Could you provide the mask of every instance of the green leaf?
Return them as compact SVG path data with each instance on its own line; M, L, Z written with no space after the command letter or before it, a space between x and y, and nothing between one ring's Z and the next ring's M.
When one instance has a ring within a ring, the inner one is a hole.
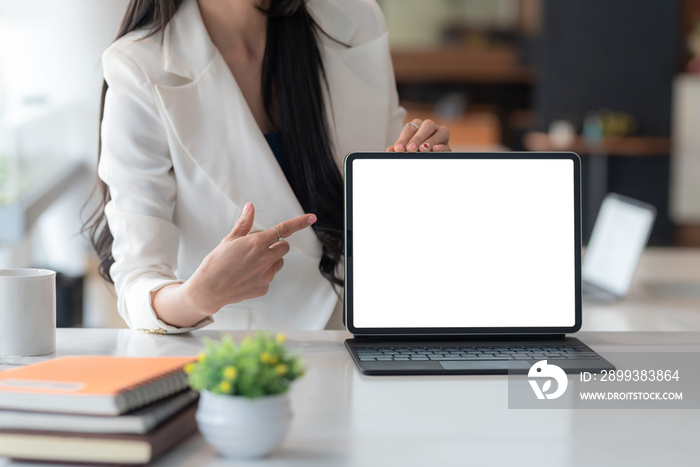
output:
M292 382L301 377L305 368L300 357L288 354L287 347L282 343L277 342L275 336L269 336L258 332L254 337L246 336L238 346L230 335L224 335L219 342L204 337L204 360L196 363L189 377L190 386L197 391L207 389L216 394L220 394L220 383L225 380L224 371L227 367L234 367L237 373L235 380L231 382L231 391L226 393L253 398L287 392ZM281 375L276 370L281 363L287 367L287 372ZM267 353L265 361L260 361L263 351Z

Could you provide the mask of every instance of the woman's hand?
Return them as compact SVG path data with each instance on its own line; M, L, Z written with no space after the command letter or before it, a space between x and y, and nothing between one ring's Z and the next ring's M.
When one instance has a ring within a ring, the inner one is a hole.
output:
M405 125L398 139L394 145L387 148L387 152L436 152L451 151L449 144L450 131L446 126L441 126L429 119L425 120L415 119Z
M280 271L284 263L283 257L290 251L289 243L279 237L285 238L311 225L317 220L314 214L307 214L283 222L270 229L248 236L253 225L254 215L254 207L249 202L244 208L243 213L233 229L204 259L196 271L185 283L166 286L154 293L152 299L153 307L160 319L172 325L183 327L191 326L207 316L213 314L225 305L265 295L275 274Z

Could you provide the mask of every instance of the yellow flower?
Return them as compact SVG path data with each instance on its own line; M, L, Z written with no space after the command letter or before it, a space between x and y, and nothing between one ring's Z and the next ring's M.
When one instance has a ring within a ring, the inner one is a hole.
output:
M284 375L286 374L288 369L286 364L280 364L276 366L275 370L278 375Z
M228 381L222 381L219 385L219 389L222 393L227 394L231 392L232 387L231 383Z
M306 374L306 372L302 370L299 375L300 378L303 378Z
M237 370L234 366L230 366L225 368L223 374L224 378L228 380L232 380L236 378L237 374Z
M278 357L274 356L271 356L270 360L269 358L269 364L273 366L280 362L279 361Z
M260 361L263 363L269 363L272 359L273 358L271 354L269 352L265 351L263 351L260 356Z
M284 343L286 339L286 337L284 333L278 333L276 336L276 342L280 344Z
M204 361L206 357L206 352L202 351L198 354L197 361L200 362L200 363Z
M195 363L194 362L190 362L184 366L184 371L186 374L190 374L194 371L195 365Z

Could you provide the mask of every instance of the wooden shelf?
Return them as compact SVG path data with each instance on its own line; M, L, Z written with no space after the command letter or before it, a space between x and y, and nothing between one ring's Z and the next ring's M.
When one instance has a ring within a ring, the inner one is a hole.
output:
M531 69L520 64L517 51L514 47L504 45L465 46L449 46L442 48L412 49L395 49L391 52L397 83L420 83L431 82L435 83L458 82L464 82L498 84L530 84L533 80L533 73Z
M690 247L700 247L700 225L687 225L677 225L675 229L674 239L677 246Z
M610 156L650 156L669 155L671 150L671 139L664 137L626 137L604 138L601 144L595 147L590 146L581 136L577 136L571 144L565 147L557 146L552 143L547 133L541 132L530 132L524 136L524 145L527 150L534 151L569 151L581 154L602 154Z

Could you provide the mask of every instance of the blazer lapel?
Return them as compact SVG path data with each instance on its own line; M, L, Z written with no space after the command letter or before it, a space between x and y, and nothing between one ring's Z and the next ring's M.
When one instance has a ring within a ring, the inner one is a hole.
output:
M330 99L326 98L326 109L331 123L339 166L342 170L343 159L346 154L357 151L383 151L387 144L386 126L390 113L390 96L396 92L391 58L389 53L388 32L371 41L350 47L356 38L360 25L345 9L353 6L341 1L309 0L308 7L311 15L317 24L331 39L323 34L319 35L322 54L329 87L332 91Z
M195 0L186 0L164 32L164 70L191 80L180 86L156 86L156 90L170 125L176 137L188 155L226 197L239 207L250 201L256 205L256 228L265 229L289 218L304 214L302 209L254 118L230 70L208 35ZM320 258L321 247L312 229L304 229L289 239L290 246L297 248L310 256Z
M339 48L329 40L324 41L323 54L329 86L333 91L327 104L327 112L332 122L336 149L341 159L350 152L365 151L384 151L387 145L387 123L391 115L390 96L397 91L393 87L393 69L388 47L388 32L369 42L351 48Z

